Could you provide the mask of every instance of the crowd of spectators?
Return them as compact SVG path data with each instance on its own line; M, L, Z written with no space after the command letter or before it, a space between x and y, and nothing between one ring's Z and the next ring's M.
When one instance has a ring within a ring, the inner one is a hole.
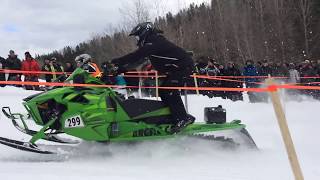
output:
M252 60L247 60L243 66L238 65L232 62L229 62L225 64L219 63L214 59L209 57L201 57L195 62L194 74L201 75L197 78L198 82L198 86L203 87L250 88L257 88L265 86L265 79L269 76L273 77L281 83L296 85L315 86L319 86L320 74L320 60L315 61L305 60L299 63L284 63L267 61L255 62ZM44 78L46 82L62 82L67 78L66 74L75 71L75 66L72 61L66 62L63 66L56 57L44 60L41 64L29 52L25 52L24 60L20 60L13 50L10 50L7 59L0 57L0 81L26 81L35 82L39 81L40 74ZM139 74L138 72L136 77L125 77L119 74L112 64L107 62L100 65L103 72L101 80L107 84L123 86L138 86L151 87L156 85L156 81L154 76L148 77L148 74ZM225 99L230 99L234 101L243 100L243 93L239 91L200 91L200 93L209 97L221 97ZM314 90L291 90L287 93L291 95L301 94L305 94L320 100L320 91ZM250 102L264 102L268 101L268 95L265 93L260 93L248 92ZM147 88L142 90L149 96L155 96L155 89L151 88ZM152 70L152 66L147 63L140 68L144 72ZM29 85L23 87L28 90L39 90L39 86ZM191 76L186 85L189 86L195 86L194 80ZM19 70L26 71L22 73L12 72L7 73L2 70ZM50 72L46 74L40 73L32 73L41 71ZM209 76L211 78L204 78L201 76ZM138 75L143 75L143 78L139 78ZM0 86L6 86L5 84L1 84ZM20 87L22 85L14 85Z
M12 50L10 50L7 59L0 57L0 71L1 69L0 76L0 81L19 81L38 82L40 77L43 74L39 71L44 71L52 74L47 74L43 75L46 82L60 82L64 81L66 77L65 74L56 74L56 72L73 72L75 68L71 62L65 64L65 68L60 64L54 56L50 59L45 59L43 63L39 63L39 61L32 57L32 55L28 51L24 53L24 59L22 60L19 59L17 54ZM24 85L24 88L28 90L40 90L39 86L35 85ZM16 87L21 87L21 85L17 84ZM2 87L6 86L5 84L1 84ZM2 70L10 70L12 71L4 71ZM41 64L43 64L42 66L41 68ZM17 70L16 72L13 70ZM21 72L18 71L25 71Z
M199 81L199 85L205 87L222 87L241 88L244 86L248 88L255 88L264 87L266 78L270 76L280 83L294 85L315 86L319 86L320 66L320 60L314 61L306 60L299 63L287 63L264 61L255 63L253 60L247 60L242 67L237 65L232 62L228 62L227 65L216 63L218 62L211 58L206 59L201 57L195 66L195 72L200 75L208 75L217 77L217 79L203 79ZM201 93L210 97L220 97L230 99L234 101L243 100L243 93L237 92L211 91L202 91ZM268 101L268 97L266 93L260 93L248 92L250 102L264 102ZM320 99L320 92L316 90L305 90L297 91L291 90L287 93L291 95L302 94L309 95L317 99Z

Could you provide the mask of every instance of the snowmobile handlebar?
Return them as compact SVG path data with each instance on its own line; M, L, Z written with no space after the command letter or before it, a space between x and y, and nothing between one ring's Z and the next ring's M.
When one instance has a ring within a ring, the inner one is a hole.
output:
M10 107L2 107L2 111L5 116L9 118L13 116L12 115Z

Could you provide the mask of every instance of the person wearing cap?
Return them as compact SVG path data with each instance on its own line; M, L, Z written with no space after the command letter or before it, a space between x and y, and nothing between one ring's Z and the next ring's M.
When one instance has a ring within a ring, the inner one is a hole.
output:
M65 79L64 75L58 74L54 74L57 72L64 72L64 68L58 63L56 58L54 57L53 57L49 60L45 60L45 63L42 69L44 71L46 71L51 73L53 74L46 74L46 82L60 82L64 80Z
M41 71L40 70L40 68L38 62L33 58L29 52L25 52L25 60L22 62L22 66L21 70L24 71L29 71L24 73L25 79L24 81L38 82L39 74L37 73L32 73L32 71L37 72ZM35 86L25 85L25 88L28 90L39 90L39 86Z
M12 70L21 70L21 61L12 49L11 51L10 49L9 54L7 60L6 58L7 69ZM8 80L11 81L21 81L21 74L19 73L10 73L9 76Z
M50 68L50 60L46 58L44 61L44 63L41 69L42 71L49 72ZM45 74L45 78L46 82L51 82L52 76L49 74Z
M55 72L64 72L64 67L56 60L58 59L54 57L52 58L51 59L50 64L52 64L51 67L52 67L51 70ZM52 82L63 82L66 78L67 77L63 74L53 74L53 77Z

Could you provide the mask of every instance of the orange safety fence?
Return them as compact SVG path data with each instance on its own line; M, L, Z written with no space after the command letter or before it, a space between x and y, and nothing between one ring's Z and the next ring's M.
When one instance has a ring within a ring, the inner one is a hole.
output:
M0 69L0 73L4 73L21 74L66 74L66 73L68 74L72 74L72 72L56 72L40 71L28 71L16 70ZM128 74L156 74L156 71L128 71L130 72L125 72Z
M277 88L284 89L292 89L307 90L320 90L320 87L318 86L305 86L289 85L276 85Z
M125 73L132 74L155 74L158 72L156 71L130 71Z
M0 69L0 73L4 73L19 74L39 74L48 75L46 74L55 75L69 75L73 73L71 72L57 72L39 71L30 71L14 70ZM147 74L156 73L153 71L146 71L142 73L140 72L128 72L130 75L124 75L125 77L142 78L152 78L157 77L154 75L139 75L140 74ZM136 73L139 74L137 75L132 75L130 74ZM166 77L164 76L157 76L159 77ZM112 75L107 75L110 76L114 76ZM145 73L148 72L150 73Z
M194 75L192 76L197 78L204 79L208 79L224 81L231 82L245 83L254 84L263 85L266 83L260 82L246 82L244 81L231 79L221 78L219 77L229 77L227 76L204 76L198 75ZM305 83L287 83L282 85L319 85L320 83L320 82L307 82ZM305 79L310 78L308 79L320 78L318 77L301 77L299 78ZM270 78L277 79L284 79L288 77L272 77ZM263 77L265 77L264 75ZM267 76L266 78L268 78Z
M21 74L72 74L72 72L57 72L39 71L28 71L16 70L0 69L0 73L4 73ZM257 78L261 78L266 79L269 77L267 76L214 76L200 75L196 75L197 78L211 78L230 79L242 79ZM125 77L157 77L149 74L156 74L158 72L154 71L130 71L125 73L130 75L125 75ZM320 79L320 76L313 76L311 77L299 77L302 79ZM272 76L273 79L286 79L289 77L276 77ZM140 75L142 74L147 74L149 75ZM157 76L160 77L166 77L164 76ZM132 74L138 74L136 75L131 75Z
M194 91L198 90L203 91L226 91L245 92L243 91L250 92L266 92L275 91L280 88L281 89L295 89L316 90L320 90L320 86L307 86L285 85L273 85L261 88L239 88L217 87L165 87L159 86L161 87L147 86L128 86L108 85L86 84L72 84L66 83L38 82L16 81L0 81L0 84L11 85L21 85L42 86L57 86L78 87L87 87L108 88L137 88L150 89L154 89L159 88L157 89L174 90L190 90Z
M245 81L237 80L222 78L220 77L222 76L212 76L196 75L192 75L192 77L195 77L201 79L205 79L216 80L225 81L232 82L245 83ZM257 82L248 82L252 84L257 84L261 85L265 83Z
M70 74L72 73L60 72L56 72L40 71L26 71L18 70L14 70L0 69L0 73L4 73L19 74L62 74L60 75L65 74Z
M0 84L13 85L21 85L42 86L58 86L79 87L87 87L108 88L139 88L139 86L127 86L111 85L107 85L87 84L79 84L59 83L39 82L19 81L0 81ZM164 87L144 86L140 86L140 88L147 89L154 89L159 88L157 89L176 90L194 90L213 91L240 91L259 92L263 92L270 91L270 87L266 88L236 88L208 87ZM271 88L274 89L274 87Z
M191 75L191 77L193 77L201 79L207 79L214 80L227 81L232 82L245 83L245 81L241 80L236 80L234 79L238 79L257 78L266 79L269 77L267 76L217 76L197 75ZM162 75L161 76L157 76L157 71L131 71L125 73L124 77L135 78L158 78L167 77ZM14 70L0 69L0 73L4 73L23 74L52 74L69 75L73 73L67 72L57 72L37 71L30 71ZM320 82L310 82L308 83L298 83L284 84L287 85L315 85L320 84ZM320 76L315 76L313 77L299 77L302 79L320 79ZM262 85L265 83L261 82L249 82L247 83L254 84ZM274 79L286 79L289 77L271 77ZM156 74L154 75L148 75L150 74ZM131 75L133 74L138 74L136 75ZM114 76L112 75L107 75L110 76ZM140 75L143 74L145 75Z

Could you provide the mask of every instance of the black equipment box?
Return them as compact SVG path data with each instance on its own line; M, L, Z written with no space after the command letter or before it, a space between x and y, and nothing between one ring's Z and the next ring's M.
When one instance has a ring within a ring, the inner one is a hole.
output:
M206 107L204 110L204 119L207 124L221 124L226 123L226 109L225 109L220 105L217 107Z

